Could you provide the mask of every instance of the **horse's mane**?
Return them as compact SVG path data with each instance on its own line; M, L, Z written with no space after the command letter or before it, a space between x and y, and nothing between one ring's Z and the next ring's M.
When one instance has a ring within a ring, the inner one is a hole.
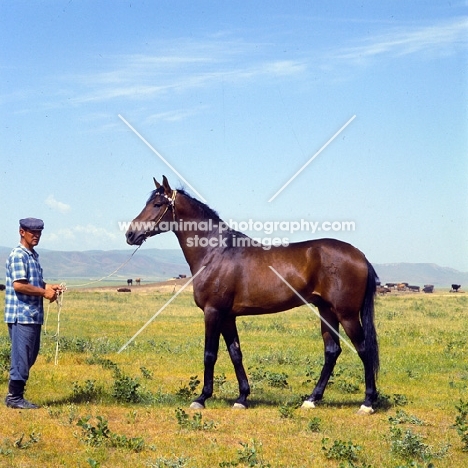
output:
M217 212L208 206L208 205L193 197L184 189L178 187L177 192L183 195L191 201L203 219L211 219L217 222L224 222L219 216ZM248 237L247 235L241 232L229 228L223 232L223 237L228 238L228 248L233 246L233 238ZM158 189L155 189L150 195L148 199L147 203L151 200L157 195L160 195L164 193L164 189L162 186Z
M189 194L183 189L177 189L177 192L183 195L193 202L203 218L217 220L215 221L221 220L217 212L211 208L206 204L193 197Z
M193 197L189 194L183 189L177 189L178 192L182 194L193 202L197 209L205 219L211 219L218 222L224 222L219 216L217 212L211 208L206 204ZM234 242L234 238L247 237L247 235L241 232L229 228L223 232L223 238L227 239L227 243L228 249L233 247Z

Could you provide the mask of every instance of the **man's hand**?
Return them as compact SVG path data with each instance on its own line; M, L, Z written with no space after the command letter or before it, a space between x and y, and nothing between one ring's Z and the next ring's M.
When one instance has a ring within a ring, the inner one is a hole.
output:
M63 292L64 289L63 289L61 285L57 284L46 284L45 289L44 298L49 299L50 302L54 302L57 298L59 294Z
M46 284L44 288L37 287L30 284L25 280L18 280L13 283L13 287L15 291L21 293L29 295L37 296L41 296L47 299L51 302L54 302L57 298L58 294L64 291L61 285L57 284Z

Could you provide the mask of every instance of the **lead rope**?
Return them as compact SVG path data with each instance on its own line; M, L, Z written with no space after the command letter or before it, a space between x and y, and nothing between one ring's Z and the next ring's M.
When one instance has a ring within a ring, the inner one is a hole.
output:
M58 310L57 319L57 330L54 336L56 339L55 364L56 366L58 363L59 343L60 327L60 317L62 309L63 303L63 293L67 290L66 283L61 283L60 286L62 289L58 292L56 300ZM74 287L80 287L99 282L113 275L129 262L138 249L142 246L140 244L133 252L130 257L115 270L112 273L97 280L82 284L78 285L74 285ZM44 330L45 334L47 331L47 323L49 314L50 306L50 301L49 303L46 316Z
M63 299L64 293L67 290L65 282L60 284L61 290L57 292L57 296L56 301L58 310L57 319L57 330L55 335L56 339L56 345L55 360L54 362L56 366L58 363L59 344L60 326L60 317L63 303Z
M108 278L113 275L117 272L130 261L136 252L141 246L143 244L140 244L133 252L130 257L115 270L112 273L97 280L82 284L74 285L71 287L81 287L100 282Z

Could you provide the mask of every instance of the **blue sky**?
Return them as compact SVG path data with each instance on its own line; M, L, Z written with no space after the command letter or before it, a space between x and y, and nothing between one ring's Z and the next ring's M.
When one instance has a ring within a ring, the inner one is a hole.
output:
M57 250L130 249L118 224L137 216L153 186L152 177L166 175L173 186L184 186L196 196L201 195L225 220L355 222L354 231L277 233L291 241L333 236L357 246L373 263L428 262L468 271L468 160L467 77L468 4L464 1L317 2L223 1L0 1L1 81L0 246L14 246L18 240L18 219L26 216L43 217L46 227L39 247ZM143 248L178 248L174 234L163 234L148 241ZM177 172L168 167L124 121L128 122ZM269 203L271 199L313 156L317 156ZM319 154L315 155L346 123L350 123Z

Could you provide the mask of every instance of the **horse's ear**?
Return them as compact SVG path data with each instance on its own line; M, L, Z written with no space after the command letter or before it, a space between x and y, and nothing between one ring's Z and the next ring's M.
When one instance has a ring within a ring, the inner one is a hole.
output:
M155 184L157 190L158 189L161 187L161 186L153 176L153 180Z
M172 192L172 190L170 186L166 177L166 176L163 175L163 179L162 184L164 188L166 194L171 194Z

